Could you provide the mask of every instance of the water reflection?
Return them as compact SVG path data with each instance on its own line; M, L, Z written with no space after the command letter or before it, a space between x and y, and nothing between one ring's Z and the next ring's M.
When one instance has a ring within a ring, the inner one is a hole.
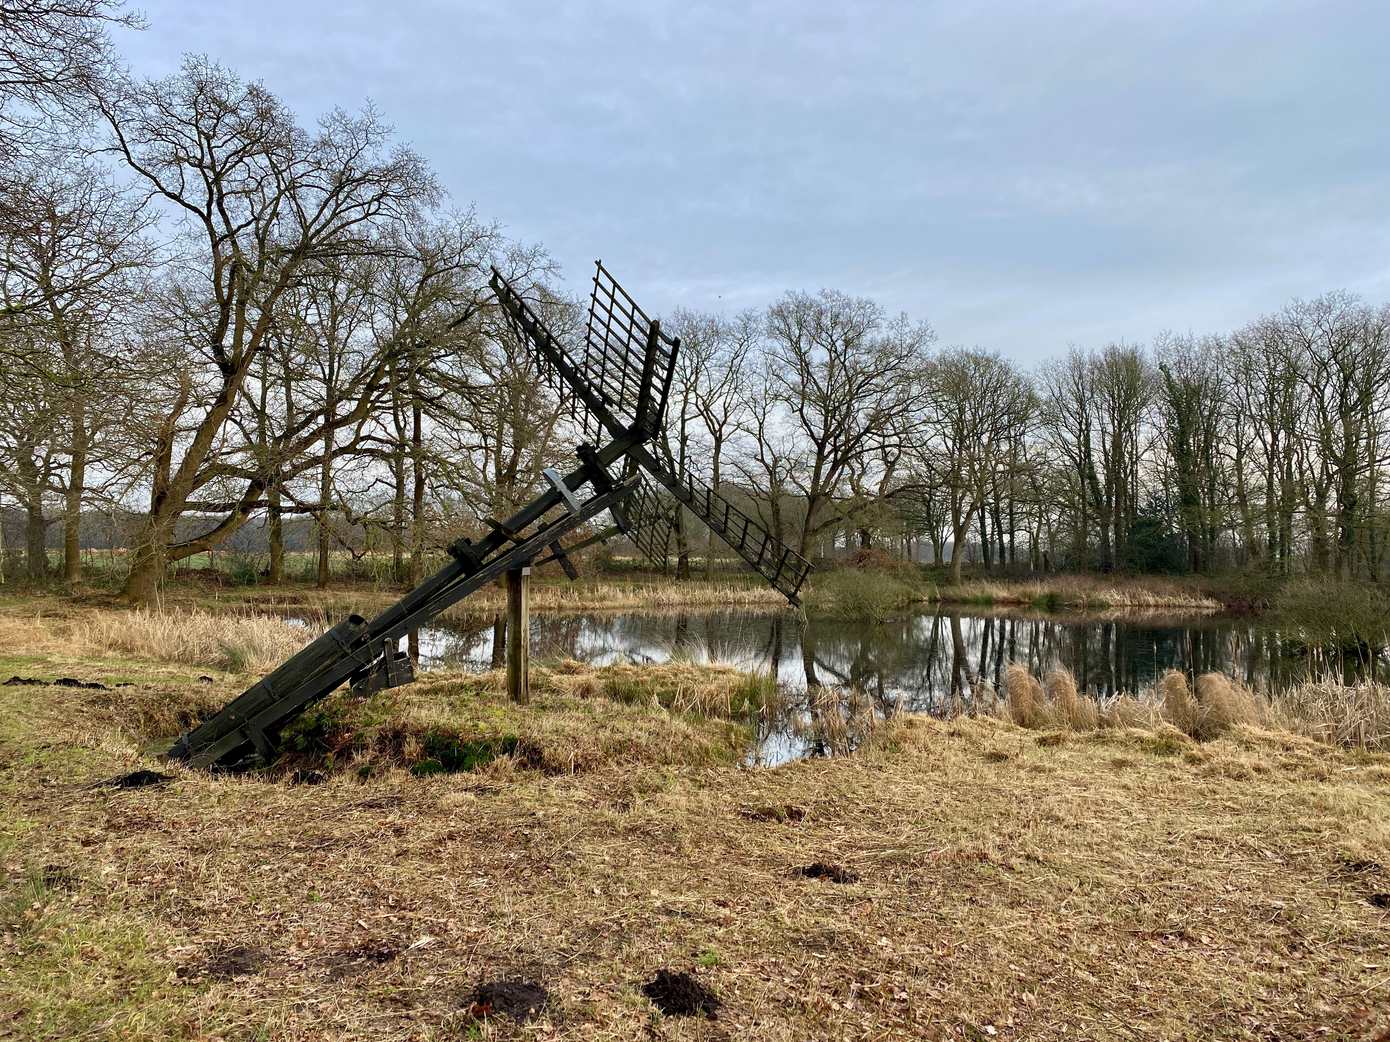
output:
M532 617L532 655L539 660L567 657L597 664L664 661L677 653L697 661L720 661L775 673L780 682L797 690L824 684L849 685L914 710L941 708L951 696L964 696L981 683L998 687L1006 666L1017 661L1036 673L1061 665L1073 671L1080 688L1098 696L1143 690L1170 667L1194 673L1218 670L1238 677L1255 690L1273 692L1314 675L1334 674L1349 682L1363 676L1390 677L1390 662L1304 646L1297 636L1253 620L1214 616L1177 620L1136 616L1095 619L1049 615L919 614L883 623L805 618L793 613L707 612L662 614L538 614ZM419 633L420 664L488 668L499 662L505 634L499 619L490 616L434 623Z
M1332 674L1349 681L1372 674L1390 679L1390 665L1383 656L1371 659L1308 648L1294 635L1253 620L1214 616L1180 620L1147 617L1089 618L1035 614L919 614L884 623L806 618L794 613L701 612L664 614L538 614L531 617L533 659L572 658L596 664L662 662L677 654L695 661L716 661L773 673L793 695L788 718L762 721L753 762L772 762L829 751L835 743L854 744L857 719L865 712L921 711L945 714L976 708L976 699L993 699L1008 665L1018 661L1037 675L1059 665L1071 669L1081 690L1098 697L1145 690L1170 667L1194 673L1216 670L1235 675L1256 691L1272 692L1310 677ZM435 623L417 634L421 666L488 669L502 663L506 629L500 617L490 615ZM836 690L835 707L826 703L822 690Z

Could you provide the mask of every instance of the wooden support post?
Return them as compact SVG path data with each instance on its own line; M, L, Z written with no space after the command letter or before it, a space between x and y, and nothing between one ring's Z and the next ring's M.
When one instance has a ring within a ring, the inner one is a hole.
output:
M530 566L511 570L506 573L507 595L507 625L506 632L507 654L507 684L509 698L514 702L524 704L529 702L529 614L528 595Z

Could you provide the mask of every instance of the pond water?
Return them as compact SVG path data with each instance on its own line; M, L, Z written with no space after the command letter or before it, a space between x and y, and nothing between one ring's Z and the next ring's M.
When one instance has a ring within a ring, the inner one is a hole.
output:
M900 709L944 714L966 708L980 680L998 690L1008 664L1022 663L1037 675L1058 665L1071 669L1081 690L1098 697L1145 690L1170 667L1194 673L1216 670L1235 675L1255 690L1270 693L1313 676L1335 675L1349 681L1368 674L1390 679L1390 663L1383 656L1367 659L1308 646L1294 634L1253 619L1214 615L1185 618L1160 618L1144 614L1098 617L1020 613L1012 614L922 613L883 623L804 617L797 613L706 612L538 614L532 616L532 655L538 662L566 657L596 664L663 662L676 655L694 661L717 661L771 673L791 696L789 711L759 720L757 744L749 753L750 763L772 763L828 751L826 737L811 723L817 713L806 701L808 691L853 687L880 713ZM501 635L493 616L434 622L417 636L420 666L484 669L501 664Z

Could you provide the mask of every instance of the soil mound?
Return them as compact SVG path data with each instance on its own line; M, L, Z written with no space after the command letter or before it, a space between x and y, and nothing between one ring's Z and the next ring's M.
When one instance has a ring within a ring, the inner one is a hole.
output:
M164 784L172 780L174 775L145 769L141 769L97 783L92 787L99 788L134 789Z
M375 967L384 965L394 960L400 955L401 949L389 943L368 943L333 953L325 962L329 976L335 980L355 975Z
M800 874L806 877L816 879L823 879L842 884L849 884L859 881L859 875L855 872L838 865L822 862L815 862L798 870Z
M70 677L62 677L51 681L35 678L15 675L3 682L3 686L38 686L45 687L52 686L92 690L110 690L105 684L93 681L84 681Z
M518 980L501 980L482 983L465 1001L473 1017L480 1019L503 1014L523 1023L539 1013L545 1006L548 1000L547 990L538 983Z
M714 1020L721 1003L717 996L689 974L662 969L657 972L655 979L642 986L642 991L664 1014L685 1016L702 1014Z
M209 977L223 980L256 974L267 961L264 953L242 945L228 945L208 951L205 961L194 966L181 968L176 973L181 978Z

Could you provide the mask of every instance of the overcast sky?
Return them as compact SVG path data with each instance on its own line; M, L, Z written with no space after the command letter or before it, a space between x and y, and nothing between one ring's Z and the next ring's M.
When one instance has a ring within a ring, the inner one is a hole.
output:
M1390 296L1390 2L1270 2L824 3L817 0L712 5L673 0L545 4L511 0L372 3L240 0L236 5L137 0L150 29L120 34L119 45L138 73L170 73L184 52L201 52L270 87L308 121L328 108L373 102L435 167L453 197L523 241L544 243L561 265L570 291L584 292L594 257L601 257L652 312L679 305L725 309L764 304L787 289L841 288L933 322L943 342L984 346L1029 362L1076 344L1148 339L1161 330L1222 332L1296 297L1344 287L1381 302Z

